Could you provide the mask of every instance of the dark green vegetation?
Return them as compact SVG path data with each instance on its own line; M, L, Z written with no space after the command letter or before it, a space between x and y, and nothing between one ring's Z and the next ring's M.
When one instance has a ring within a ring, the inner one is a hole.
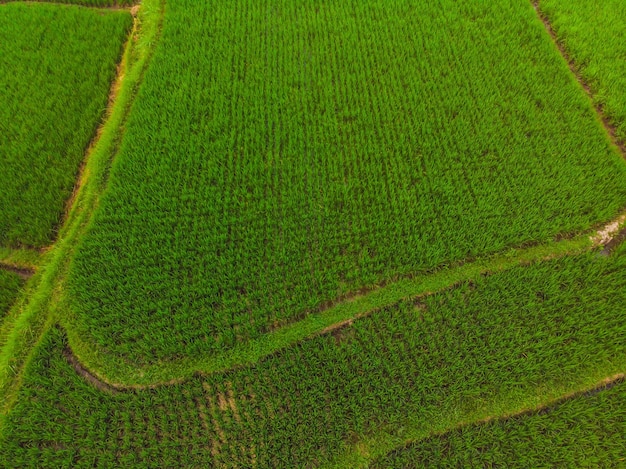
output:
M50 329L27 368L16 404L6 417L0 443L0 459L18 467L39 466L105 467L109 466L146 467L157 464L161 467L299 467L324 464L333 460L341 467L354 467L355 460L340 459L351 443L387 428L394 436L396 445L416 433L425 435L500 412L513 412L560 396L625 369L626 252L623 248L611 257L603 257L594 252L512 269L457 286L442 293L402 302L355 321L352 325L310 339L264 359L253 365L150 390L116 392L97 390L73 370L64 355L64 336L58 328ZM379 447L383 454L392 448Z
M2 318L16 299L18 293L23 284L23 282L19 275L9 271L0 268L0 318Z
M132 21L129 12L117 11L105 12L76 7L61 7L56 5L12 3L0 6L0 166L0 246L43 246L50 243L62 218L65 204L75 184L78 168L103 113L123 43Z
M437 6L406 0L274 0L270 2L169 0L161 42L161 0L144 0L118 70L123 79L99 139L87 158L82 182L55 244L48 250L0 247L0 260L10 265L37 266L36 273L0 328L0 467L354 467L424 456L471 466L477 451L501 464L612 463L612 450L626 445L622 399L590 397L597 409L550 410L555 421L529 413L626 370L626 246L609 257L590 251L589 234L558 242L549 241L558 234L580 232L616 214L625 199L625 170L584 95L528 3L442 0ZM78 367L68 345L92 370L118 386L114 389ZM384 287L347 301L344 293L384 283ZM525 411L526 417L476 426L488 417L499 418ZM534 460L538 445L549 457Z
M602 106L603 112L617 128L617 136L622 142L626 142L626 2L619 0L604 0L600 2L592 0L541 0L539 3L541 11L548 17L561 42L576 64L580 72L593 91L596 102Z
M69 262L77 243L85 228L102 189L105 185L110 162L117 150L122 132L132 101L152 53L162 21L163 0L143 0L142 7L137 13L137 21L132 31L134 40L127 41L119 68L120 78L119 89L106 114L106 119L92 149L87 154L82 178L58 237L50 248L38 252L22 248L18 249L0 248L0 255L7 264L28 267L37 266L37 272L29 282L29 292L24 300L14 308L0 330L0 401L3 406L3 413L12 406L16 391L20 387L24 365L31 353L33 347L56 318L59 311L63 306L59 296L66 293L64 282Z
M555 407L508 419L468 426L415 443L402 450L393 452L370 467L377 468L414 468L437 467L447 468L490 467L524 468L541 467L578 468L623 467L626 463L626 384L622 381L614 387L571 399Z
M133 5L139 3L139 0L36 0L34 1L46 3L47 2L58 4L68 4L81 5L93 7L123 7ZM22 0L0 0L0 4L4 3L17 2Z
M109 184L74 261L69 285L73 314L66 325L101 353L123 358L130 366L215 354L300 318L355 290L524 243L550 239L559 233L578 232L615 215L626 202L626 165L611 148L594 111L529 4L515 0L428 3L405 0L279 1L272 2L171 0L168 5L162 37L131 114Z

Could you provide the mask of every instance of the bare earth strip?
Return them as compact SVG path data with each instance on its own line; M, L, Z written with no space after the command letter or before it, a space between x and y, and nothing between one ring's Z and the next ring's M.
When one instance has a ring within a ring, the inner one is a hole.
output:
M593 395L611 388L624 381L624 373L618 373L603 379L593 386L587 389L579 390L566 394L557 399L532 408L521 409L512 413L501 415L491 415L479 420L470 422L460 422L458 426L451 428L445 432L431 435L434 437L471 425L480 425L485 424L494 420L505 420L531 414L538 412L548 412L558 406L571 399Z
M64 356L68 362L76 372L78 374L90 384L100 391L110 393L114 393L118 392L115 389L98 379L82 366L71 352L72 351L68 348L64 350Z

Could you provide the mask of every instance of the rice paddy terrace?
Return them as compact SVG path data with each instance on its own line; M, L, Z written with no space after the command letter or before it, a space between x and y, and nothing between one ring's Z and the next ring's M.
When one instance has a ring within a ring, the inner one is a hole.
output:
M617 466L624 463L626 417L623 376L626 371L626 216L625 105L626 6L620 1L561 0L427 1L403 0L211 0L75 1L61 2L9 2L0 4L0 127L0 465L8 467L346 467Z

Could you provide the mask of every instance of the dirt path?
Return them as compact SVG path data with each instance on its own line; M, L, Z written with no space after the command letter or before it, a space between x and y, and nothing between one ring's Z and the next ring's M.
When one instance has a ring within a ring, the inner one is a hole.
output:
M109 385L103 381L99 379L86 369L83 367L76 357L68 347L62 352L65 358L75 371L78 374L90 384L96 388L100 391L114 394L118 392L115 388Z

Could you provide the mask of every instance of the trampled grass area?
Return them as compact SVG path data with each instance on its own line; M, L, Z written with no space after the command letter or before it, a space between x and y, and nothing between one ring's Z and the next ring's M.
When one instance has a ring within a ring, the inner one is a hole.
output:
M612 148L591 106L528 3L510 0L429 3L404 0L331 1L318 4L297 0L271 2L171 0L168 4L162 38L133 108L107 189L73 263L68 291L72 302L71 328L104 352L139 365L223 351L317 310L346 293L452 262L585 229L616 214L626 201L626 165Z
M62 218L66 201L72 193L80 163L106 106L110 86L126 35L132 22L130 14L124 11L96 11L83 8L35 3L24 4L11 3L0 6L0 165L0 246L45 246L51 242Z
M4 270L0 267L0 320L6 313L17 297L19 291L23 284L23 282L19 275L9 271Z
M335 464L339 467L354 467L386 452L405 441L455 427L460 423L536 406L626 369L624 334L626 330L626 252L623 248L611 257L602 257L596 252L515 268L420 299L400 302L326 335L317 336L264 359L254 365L203 377L197 376L183 384L158 386L154 389L111 393L96 389L75 372L64 356L64 336L55 327L47 333L27 368L16 404L4 420L0 445L0 459L21 468L36 463L46 468L69 464L73 467L149 466L157 462L160 467L297 467ZM374 443L370 446L356 445L363 438Z
M626 385L622 382L612 388L572 399L552 408L504 420L495 420L485 424L472 425L438 436L424 440L392 453L373 464L371 468L447 468L492 467L522 468L539 467L579 468L622 467L626 464Z
M626 3L620 0L605 0L601 2L590 0L540 0L539 5L541 10L549 19L560 40L594 93L596 102L602 106L603 112L616 127L616 133L621 142L626 142Z

